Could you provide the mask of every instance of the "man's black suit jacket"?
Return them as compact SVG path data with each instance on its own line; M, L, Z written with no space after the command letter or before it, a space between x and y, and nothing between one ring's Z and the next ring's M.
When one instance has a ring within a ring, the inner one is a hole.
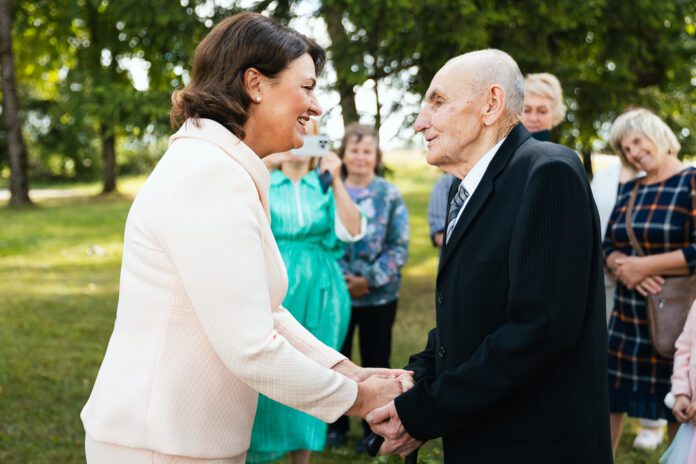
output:
M595 204L578 155L566 147L533 139L522 125L517 125L500 147L467 205L441 254L436 287L436 328L429 333L426 349L412 357L407 368L416 371L416 385L394 401L406 431L421 441L443 436L445 463L611 463L607 391L607 345L600 226ZM450 192L450 199L460 183L456 181Z

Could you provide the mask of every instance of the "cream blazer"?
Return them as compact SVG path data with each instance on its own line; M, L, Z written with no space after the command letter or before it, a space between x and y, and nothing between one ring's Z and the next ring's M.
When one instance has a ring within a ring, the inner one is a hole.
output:
M287 273L270 229L268 199L270 175L262 162L254 152L219 123L201 118L197 127L190 119L170 139L170 146L134 200L126 222L118 307L114 329L89 400L80 414L87 434L97 441L152 450L162 453L200 458L221 458L239 455L247 451L259 393L331 423L352 407L357 395L357 383L329 369L345 357L319 342L281 306L287 290Z

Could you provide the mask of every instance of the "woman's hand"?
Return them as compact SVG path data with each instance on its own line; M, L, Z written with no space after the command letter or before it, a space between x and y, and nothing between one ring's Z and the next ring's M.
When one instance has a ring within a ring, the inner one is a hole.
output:
M282 164L288 161L292 158L292 154L289 152L284 152L280 153L275 153L265 156L262 160L266 167L270 171L280 169Z
M685 415L686 415L688 421L692 422L695 426L696 424L696 401L693 402L689 401L689 405L686 409Z
M357 276L348 274L344 276L344 277L348 287L349 293L352 298L359 298L364 296L369 293L369 284L366 278L362 276Z
M687 409L689 409L691 405L690 399L685 395L677 395L675 398L675 403L672 411L675 417L679 422L684 423L688 421L689 419L687 415Z
M645 297L656 294L660 293L662 289L662 285L664 284L664 279L660 276L651 276L646 278L637 285L636 289L641 295Z
M404 377L409 377L412 382L412 377L415 372L402 369L360 367L348 359L344 359L332 367L333 370L349 378L358 382L362 382L372 376L388 377L397 378L403 387L407 387L410 388L408 380Z
M613 276L617 276L618 267L619 267L615 260L627 257L627 255L619 251L613 251L606 259L606 268L610 271Z
M696 425L696 401L695 401L690 404L688 408L686 408L686 417L692 424Z
M637 286L647 278L651 276L651 270L644 257L637 257L628 256L617 258L614 260L618 267L615 273L620 281L631 290L636 289Z
M401 383L395 377L385 377L374 375L362 382L358 382L358 394L353 405L345 414L349 416L360 416L364 418L371 411L390 402L402 393Z
M324 172L328 171L333 176L334 182L341 179L341 170L342 162L340 158L333 152L327 152L321 159L319 165L320 172Z

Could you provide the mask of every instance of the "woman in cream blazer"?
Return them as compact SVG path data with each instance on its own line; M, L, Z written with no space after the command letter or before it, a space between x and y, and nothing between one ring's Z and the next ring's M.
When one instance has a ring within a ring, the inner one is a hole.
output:
M190 85L174 97L173 118L185 121L171 138L169 148L136 197L126 223L119 300L114 330L90 397L81 414L86 432L87 463L242 463L247 449L259 393L331 423L346 412L362 416L400 392L399 382L391 378L367 377L375 371L361 370L338 353L320 343L281 306L288 285L285 269L270 229L268 201L269 173L259 157L301 145L306 120L322 113L311 90L303 82L314 82L323 62L323 50L303 36L260 15L246 13L223 20L197 47ZM227 92L221 97L210 90L223 88ZM263 50L277 48L271 56ZM253 47L263 36L262 47Z

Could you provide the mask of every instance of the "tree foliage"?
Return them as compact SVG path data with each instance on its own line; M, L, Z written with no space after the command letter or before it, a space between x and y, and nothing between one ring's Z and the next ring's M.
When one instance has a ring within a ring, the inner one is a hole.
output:
M489 46L506 50L518 61L523 73L546 71L557 75L563 84L570 113L556 134L561 141L586 154L603 147L611 121L628 105L639 105L654 109L677 132L686 153L696 154L694 101L696 97L696 4L691 0L635 1L589 0L582 2L559 2L548 0L302 0L261 0L244 5L289 23L301 7L314 6L316 16L324 20L331 43L327 52L336 75L333 88L340 94L344 123L359 119L354 97L356 87L373 80L379 106L384 102L377 90L389 88L413 95L423 95L435 72L452 56ZM122 170L137 170L150 164L137 154L147 142L167 134L171 91L185 84L189 61L196 44L218 19L239 10L240 1L224 7L208 0L144 0L15 0L13 28L18 86L24 109L25 132L31 155L31 174L36 175L89 178L98 176L105 164L103 154L113 147L114 163ZM147 65L149 83L147 89L136 89L127 68L130 59ZM375 123L395 112L406 112L405 125L414 119L402 98L378 110ZM0 131L0 151L7 137Z
M32 141L38 156L33 160L35 172L58 176L93 177L103 170L104 191L115 190L116 166L125 160L116 151L117 139L163 135L168 127L168 110L172 90L181 86L195 45L212 24L211 20L195 13L200 4L178 5L166 0L151 0L139 2L96 0L18 1L14 34L21 38L18 48L18 60L22 69L22 91L28 102L29 122ZM146 89L136 89L126 65L131 60L137 60L147 68L149 84Z

